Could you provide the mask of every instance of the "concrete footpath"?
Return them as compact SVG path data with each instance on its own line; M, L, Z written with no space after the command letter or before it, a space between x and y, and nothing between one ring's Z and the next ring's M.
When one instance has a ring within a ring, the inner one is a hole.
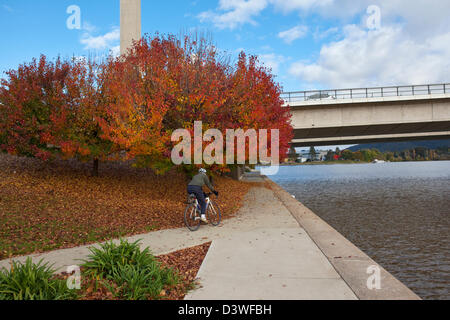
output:
M298 227L291 228L264 228L213 241L210 249L199 271L198 276L201 285L199 289L190 292L185 299L190 300L218 299L231 300L243 300L247 299L256 300L336 299L358 299L318 248L311 240L304 230Z
M142 247L149 247L154 254L158 255L198 245L212 240L212 244L198 273L199 287L188 294L186 299L224 299L228 300L243 299L419 299L416 295L357 248L277 185L266 179L265 183L270 189L263 187L253 187L245 197L243 206L235 217L224 221L219 227L203 226L196 232L191 232L184 228L157 231L127 238L131 241L141 240ZM36 262L41 259L52 264L60 271L65 271L67 266L78 264L89 255L89 246L65 249L29 256ZM367 267L377 265L381 271L381 289L367 289ZM2 260L0 267L10 267L10 260ZM28 257L19 257L13 259L23 261Z

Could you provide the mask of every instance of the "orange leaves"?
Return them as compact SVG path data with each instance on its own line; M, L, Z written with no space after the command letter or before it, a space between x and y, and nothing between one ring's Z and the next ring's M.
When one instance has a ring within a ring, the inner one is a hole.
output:
M91 60L77 59L51 62L44 56L9 72L8 79L2 81L0 89L0 151L46 159L58 157L92 160L147 158L146 162L161 173L170 168L170 155L172 147L171 134L176 129L192 129L194 121L202 121L206 128L219 129L224 136L227 129L280 129L280 154L284 155L292 138L292 130L288 108L282 108L281 89L274 81L269 71L259 65L256 57L247 57L242 52L236 65L230 64L228 57L223 57L209 40L199 37L186 37L180 40L171 35L167 36L148 36L136 43L128 55L110 59L99 64Z
M164 115L168 107L164 97L165 87L171 85L164 82L165 78L163 70L165 65L161 42L154 40L150 45L142 40L140 45L135 47L132 53L124 60L110 61L106 67L104 96L108 101L105 114L98 122L104 137L117 145L118 149L126 151L129 158L140 156L151 156L161 154L168 137L162 133Z
M233 77L233 99L235 104L240 106L237 111L242 120L242 123L251 128L266 129L280 129L280 154L282 157L286 154L289 147L289 143L293 137L293 131L290 122L289 108L282 107L283 102L280 97L281 89L279 85L274 82L273 77L267 69L258 65L258 61L256 57L252 56L247 58L245 54L241 52L236 71Z
M184 173L172 169L163 176L159 176L147 169L131 168L128 164L115 162L105 164L99 177L91 178L85 174L89 167L85 164L75 161L54 160L51 165L46 165L37 159L19 158L7 155L0 155L0 224L0 260L2 250L15 255L39 252L91 243L119 237L170 228L184 227L183 218L186 195L186 179ZM219 200L224 218L228 218L236 212L236 208L251 185L221 177L215 177L214 182L220 193Z
M186 288L192 287L196 279L197 274L206 255L210 247L211 242L197 246L181 250L157 257L164 265L170 268L174 268L180 277L181 283L174 287L165 288L161 293L162 297L172 300L183 300L187 292Z
M110 151L110 146L100 138L98 126L94 119L103 113L101 89L99 66L91 61L75 60L49 62L45 56L41 56L39 62L35 59L30 63L22 65L16 70L12 70L7 73L8 78L3 80L0 92L0 151L4 151L14 154L37 157L46 160L56 157L61 157L65 159L72 158L79 155L83 158L89 157L91 145L98 151L96 157L105 157Z

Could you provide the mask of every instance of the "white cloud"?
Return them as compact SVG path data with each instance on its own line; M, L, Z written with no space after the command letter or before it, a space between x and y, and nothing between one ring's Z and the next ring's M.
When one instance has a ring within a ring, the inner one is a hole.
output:
M246 24L257 24L254 18L270 5L271 5L277 10L281 11L286 14L291 13L294 11L304 11L319 8L323 8L329 6L334 3L334 0L219 0L219 7L214 11L211 10L202 12L197 16L201 22L211 21L218 29L234 29L239 26Z
M302 38L307 34L308 28L307 26L300 25L292 28L288 30L278 33L278 37L282 39L283 39L283 41L289 44L290 44L297 39Z
M383 27L379 30L369 31L355 25L349 25L344 28L344 36L342 40L324 45L317 60L311 63L303 61L296 62L291 65L289 73L304 82L325 85L332 88L378 86L383 85L422 84L434 82L447 82L450 69L450 32L432 36L424 42L416 40L412 37L407 36L401 26L389 27Z
M416 0L412 1L408 0L360 0L356 1L352 0L270 0L274 7L286 14L296 12L302 15L312 13L316 13L326 18L336 18L343 19L347 22L352 18L358 15L363 15L362 25L365 25L366 11L369 6L374 5L380 7L382 25L391 25L401 21L404 25L404 32L416 36L428 37L431 32L443 32L449 29L450 25L450 20L447 13L450 12L450 1L446 0Z
M266 54L262 54L258 55L259 60L267 67L271 69L272 70L272 74L277 75L279 72L280 64L284 63L287 59L282 55L277 54L273 53L270 53Z
M267 0L220 0L219 3L218 13L211 11L202 12L198 16L201 22L208 21L212 21L214 25L220 29L234 29L239 26L247 23L256 24L252 17L259 15L260 12L266 8L268 3Z
M289 74L298 78L304 87L317 86L335 88L428 83L435 82L448 82L450 71L450 20L447 15L450 10L450 0L417 0L413 1L403 0L280 0L220 0L217 10L200 13L199 18L203 21L211 21L216 27L232 29L247 24L256 25L262 11L269 8L284 14L299 14L303 19L313 15L322 17L323 20L331 19L337 23L322 30L317 27L313 35L316 40L327 41L318 53L313 54L310 61L298 61L290 65ZM381 24L379 30L368 30L367 21L368 17L367 8L372 5L378 6L380 11ZM277 36L289 44L305 34L299 27L280 32ZM276 53L259 56L268 65L278 72L281 66ZM353 25L355 18L360 22ZM309 30L315 30L311 25Z
M233 29L237 27L248 23L252 24L256 24L255 18L267 7L272 6L275 10L280 11L285 14L297 13L303 15L314 13L326 18L336 18L343 19L347 21L357 15L364 14L370 5L380 6L382 23L391 24L403 20L405 27L405 31L413 35L427 37L431 31L446 31L450 26L450 19L448 19L448 12L450 12L450 1L446 0L433 0L432 3L428 0L416 0L412 1L408 0L361 0L357 1L351 0L234 0L219 0L219 5L217 9L213 11L208 11L200 13L198 17L202 22L211 21L217 27L221 29Z
M93 49L94 50L99 50L112 49L120 39L120 28L114 27L112 31L100 36L92 36L88 31L83 35L80 41L85 47L83 49L89 50Z
M335 35L339 32L339 28L337 27L331 27L324 31L321 31L318 29L317 28L313 35L314 39L319 40L325 39L334 34Z
M90 33L95 32L97 29L98 28L87 21L83 21L83 24L82 29L87 32Z
M314 8L322 8L333 4L334 0L269 0L274 6L275 8L280 10L285 13L290 13L293 11L303 11L310 10Z
M278 7L287 10L296 10L300 13L314 12L325 18L339 18L343 22L348 21L358 15L362 18L359 25L345 25L337 29L333 27L323 32L316 32L313 37L322 40L333 34L333 41L323 45L318 56L311 61L299 61L292 64L288 72L302 81L302 86L317 86L335 88L411 84L421 84L437 82L448 82L450 70L450 20L447 15L450 10L450 0L434 0L432 6L428 0L409 1L405 0L362 0L356 2L352 0L327 1L320 6L314 1L288 0L283 3L278 3ZM379 6L381 15L381 27L377 30L367 30L367 8L371 5Z
M113 57L117 57L120 56L120 45L119 45L112 47L110 50L110 52Z

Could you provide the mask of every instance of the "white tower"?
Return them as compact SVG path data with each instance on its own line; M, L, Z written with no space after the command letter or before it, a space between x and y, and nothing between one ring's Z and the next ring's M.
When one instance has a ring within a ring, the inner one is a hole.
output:
M120 53L123 54L127 52L128 48L130 48L134 40L141 40L141 0L120 0Z

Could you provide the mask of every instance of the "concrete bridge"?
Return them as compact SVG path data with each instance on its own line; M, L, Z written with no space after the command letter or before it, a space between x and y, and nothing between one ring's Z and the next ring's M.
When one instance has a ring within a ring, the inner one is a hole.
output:
M450 137L450 84L432 84L424 85L370 88L287 92L282 95L286 103L291 109L294 132L294 138L291 144L295 147L352 144L375 142L435 139L446 139Z

